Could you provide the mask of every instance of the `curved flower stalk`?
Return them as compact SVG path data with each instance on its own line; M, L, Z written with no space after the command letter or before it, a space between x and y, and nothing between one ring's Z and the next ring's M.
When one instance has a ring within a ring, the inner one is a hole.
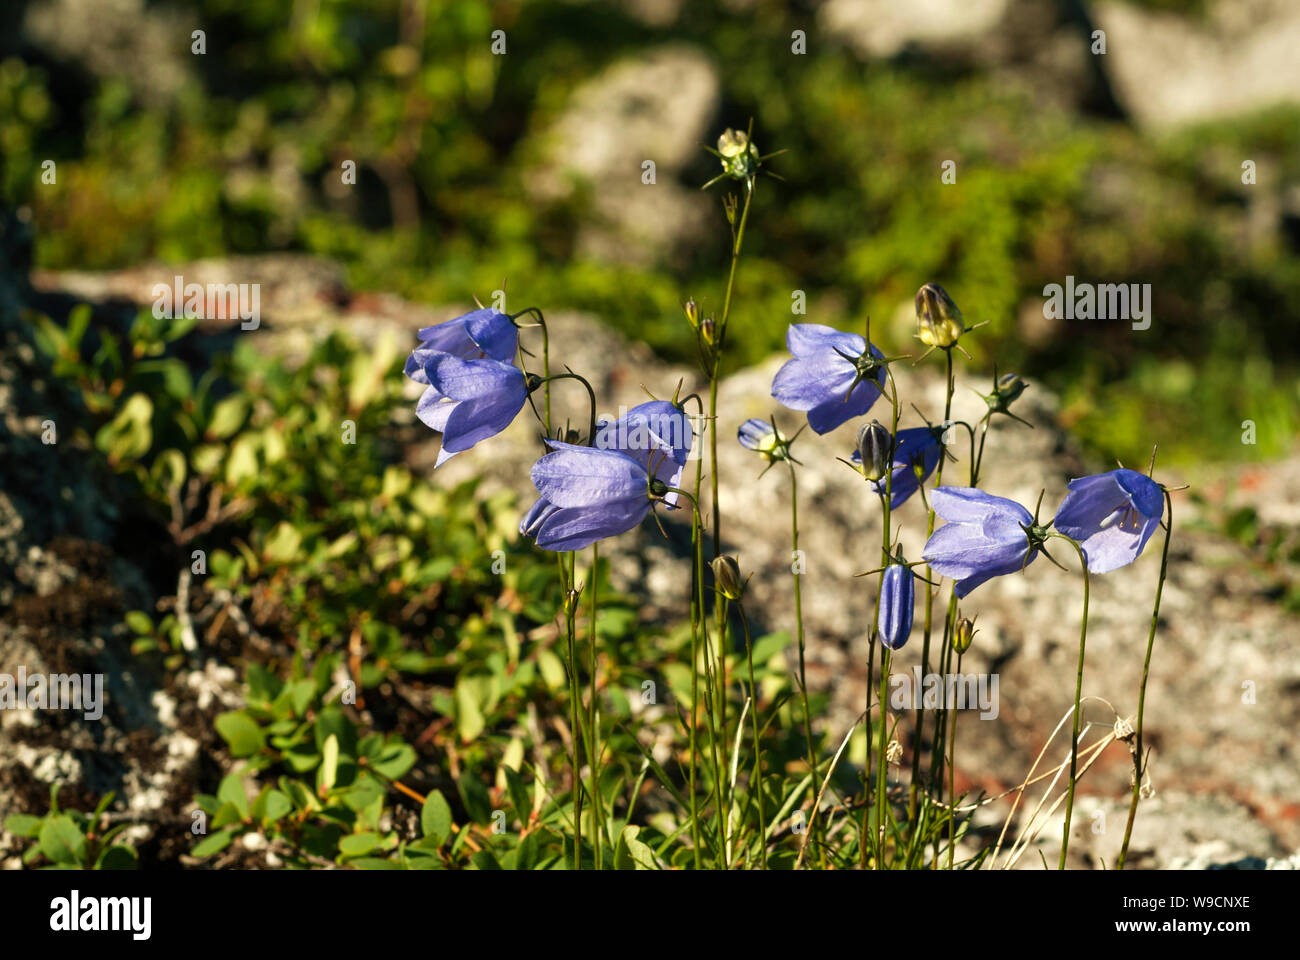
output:
M818 434L825 434L853 418L866 414L883 394L887 359L860 334L843 332L822 324L793 324L787 330L787 347L794 358L785 363L774 378L770 394L785 407L807 414L808 425Z
M1157 482L1134 470L1121 468L1106 473L1070 480L1068 493L1054 519L1056 529L1079 542L1083 549L1091 573L1106 573L1134 562L1162 520L1165 495Z
M1029 511L1016 502L969 487L939 487L931 492L931 502L937 514L948 522L933 533L926 543L923 554L933 570L956 581L954 591L957 597L964 597L992 577L1018 572L1034 560L1048 534L1046 527L1039 526Z

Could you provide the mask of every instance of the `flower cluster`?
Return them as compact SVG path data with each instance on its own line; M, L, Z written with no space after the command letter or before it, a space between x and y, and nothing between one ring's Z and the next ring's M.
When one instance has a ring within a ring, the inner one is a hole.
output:
M636 406L622 418L599 424L586 445L545 438L549 451L532 468L531 477L540 497L521 519L520 532L534 538L540 548L556 551L575 551L638 526L657 502L672 510L678 503L677 487L692 447L693 431L681 406L664 401L652 401ZM420 343L406 360L405 375L427 386L417 405L417 415L427 426L442 433L442 446L435 466L508 428L543 379L526 373L512 362L519 348L515 318L486 307L419 331Z

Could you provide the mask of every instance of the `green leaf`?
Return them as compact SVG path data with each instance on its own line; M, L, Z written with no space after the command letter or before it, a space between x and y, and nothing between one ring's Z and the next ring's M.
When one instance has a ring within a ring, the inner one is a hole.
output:
M485 824L489 821L492 813L491 799L486 787L477 777L470 773L464 773L458 781L458 788L463 803L471 820L476 823Z
M85 855L85 837L69 815L57 815L46 820L39 833L39 846L42 853L55 864L81 864Z
M464 742L470 742L477 738L484 728L485 721L479 706L474 684L469 678L461 677L456 684L456 717L459 732Z
M641 827L629 825L621 831L615 857L615 870L633 870L637 869L654 870L658 868L652 849L638 838Z
M103 850L97 859L96 869L105 870L135 870L138 866L138 859L136 851L132 847L118 844L110 846Z
M45 820L41 817L24 814L14 814L7 817L4 822L5 831L18 837L31 838L37 837Z
M440 791L432 789L427 796L421 814L422 835L433 840L438 847L447 841L452 829L452 815L449 806Z
M322 752L318 793L323 796L333 788L337 780L339 753L339 743L337 735L331 733L325 741Z
M219 784L218 799L225 803L230 803L234 805L242 818L247 818L250 813L250 806L242 781L242 768L226 775Z
M68 315L66 344L69 350L77 350L86 331L92 314L91 308L89 304L82 303L73 308Z
M233 711L220 714L215 721L215 726L219 734L226 740L232 755L237 758L250 756L261 751L265 745L264 734L256 722L245 711Z
M543 679L549 689L553 691L564 689L567 682L566 672L562 661L555 653L548 648L542 648L537 651L537 662Z
M244 423L249 413L250 401L247 394L240 392L232 395L217 403L209 420L206 433L209 438L225 439L237 432Z
M257 450L257 441L255 437L246 433L237 438L231 446L226 466L226 481L231 486L237 486L241 481L255 477L258 471Z
M154 628L151 618L141 610L131 610L125 616L125 623L134 633L140 636L152 636Z
M373 831L345 836L339 840L339 852L345 856L360 856L372 851L382 843L382 837Z
M214 855L227 847L233 839L234 831L230 830L222 830L207 837L198 843L191 851L191 855L196 858L201 859Z
M152 444L152 429L153 403L145 393L135 393L126 402L113 420L103 426L96 435L95 446L117 463L137 459L147 453Z

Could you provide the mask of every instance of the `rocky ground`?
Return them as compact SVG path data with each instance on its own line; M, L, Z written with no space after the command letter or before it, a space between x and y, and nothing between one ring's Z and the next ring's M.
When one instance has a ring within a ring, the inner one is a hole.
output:
M1252 552L1212 531L1225 500L1255 505L1263 522L1295 530L1300 492L1300 457L1275 464L1157 471L1167 485L1190 484L1208 503L1195 508L1186 492L1175 496L1177 519L1147 709L1152 797L1141 805L1132 857L1144 866L1285 866L1300 842L1300 775L1294 731L1300 714L1300 663L1293 654L1299 623L1276 605L1276 582ZM234 702L233 675L211 667L164 679L139 677L129 669L117 619L143 599L140 573L100 546L122 533L110 496L69 461L38 451L39 423L7 417L3 435L6 481L0 503L4 579L0 603L0 671L94 658L119 663L105 723L37 727L17 711L0 719L0 813L43 804L50 780L65 779L87 795L117 788L143 819L187 796L208 733L196 719L213 701ZM999 675L1000 711L996 720L961 715L958 788L994 798L1021 782L1071 702L1081 598L1078 574L1039 560L1024 573L986 584L962 605L981 630L962 668ZM870 586L852 575L872 566L880 535L878 511L859 478L836 459L851 452L852 430L848 426L825 438L806 432L798 440L800 514L810 683L832 695L825 732L837 742L864 707ZM262 284L263 344L292 357L330 325L344 326L368 340L391 337L405 350L416 327L461 313L462 306L431 309L382 295L350 294L331 265L288 255L99 274L34 274L35 298L48 306L83 298L97 303L148 304L152 283L181 272L187 281L214 282L230 277ZM791 629L788 476L776 469L760 478L761 462L733 441L740 421L775 411L768 390L780 356L725 379L718 395L724 541L753 579L747 605L759 630ZM1095 733L1134 713L1159 558L1157 539L1137 565L1093 580L1085 688ZM982 486L1030 505L1045 491L1044 512L1055 509L1069 477L1107 467L1085 460L1057 424L1056 398L1033 384L1016 407L1035 429L1001 419L990 433ZM667 365L590 318L551 304L552 357L591 378L607 416L645 398L701 388L695 372ZM646 618L675 619L686 580L684 527L670 519L666 541L653 523L619 539L611 556L620 586L640 597ZM1113 743L1082 782L1072 853L1079 865L1111 864L1122 834L1131 766L1127 748ZM486 489L515 490L523 510L532 496L527 470L537 453L536 427L522 417L504 436L432 472L437 436L408 452L411 463L437 484L483 475ZM895 365L906 427L920 422L910 403L937 419L944 403L941 363L933 357L918 367ZM926 516L919 502L908 502L897 515L905 551L916 557L925 537ZM967 387L985 388L987 378L959 372L954 417L975 420L983 404ZM39 391L45 386L24 379L22 358L5 351L0 391ZM1006 807L995 803L981 808L976 825L996 835ZM898 670L921 663L920 625L898 659ZM581 389L557 395L557 406L582 419ZM963 476L967 458L959 443L949 477ZM1058 821L1044 829L1044 849L1055 850ZM1065 755L1069 740L1056 739L1045 762ZM51 509L52 496L77 505L69 511ZM795 415L778 411L779 422L793 430ZM229 336L226 325L213 323L212 336ZM1032 846L1020 865L1038 861Z

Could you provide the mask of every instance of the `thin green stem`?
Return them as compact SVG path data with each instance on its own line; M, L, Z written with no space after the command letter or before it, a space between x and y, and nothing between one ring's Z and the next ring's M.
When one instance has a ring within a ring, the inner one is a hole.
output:
M951 726L951 732L949 738L949 756L948 769L949 779L948 844L949 850L948 869L952 870L954 866L955 844L956 797L955 792L955 749L958 712L954 707L952 711ZM956 676L961 676L962 653L958 652Z
M879 700L881 709L881 722L880 737L877 758L878 769L876 791L876 870L885 870L886 816L885 812L887 775L887 748L886 739L888 728L887 693L891 662L891 652L882 642L882 670Z
M1165 534L1159 578L1152 614L1141 684L1133 750L1134 766L1134 783L1123 842L1117 863L1117 869L1122 870L1125 864L1138 804L1145 767L1143 752L1143 724L1146 692L1163 588L1166 580L1170 540L1172 536L1173 518L1171 494L1165 489L1164 494L1168 518L1164 526Z
M701 596L703 533L698 505L698 498L701 482L702 460L697 460L694 507L692 511L692 529L691 534L692 562L691 621L691 707L689 729L690 751L689 786L692 840L695 869L702 869L702 838L699 825L697 784L698 756L697 734L699 693L698 676L699 652L699 636L703 618Z
M598 606L597 590L598 544L592 544L590 621L589 628L590 667L589 676L590 687L588 712L589 748L595 827L593 841L594 847L595 869L600 870L603 864L603 838L605 827L600 779L601 753L598 704L597 639L596 623Z
M737 611L743 626L746 646L751 705L750 710L752 725L754 756L754 771L751 789L756 796L759 819L759 833L760 853L762 869L767 870L767 834L765 804L762 788L762 764L761 737L759 721L758 690L756 683L753 661L753 650L750 630L743 605L737 600Z
M799 554L798 525L798 494L796 470L793 463L787 461L791 480L791 517L792 569L794 588L795 611L799 664L799 677L804 730L805 734L810 775L815 779L817 770L806 677L805 634L802 610L801 573L802 559ZM824 850L821 855L824 859Z
M561 565L565 572L565 610L568 666L570 677L572 764L574 803L574 870L581 870L581 849L582 784L580 750L581 725L580 712L579 676L575 646L575 621L576 599L574 588L575 554L568 553L561 556Z
M1079 558L1084 580L1084 604L1081 625L1077 668L1071 752L1070 775L1061 850L1058 869L1064 870L1066 862L1077 775L1078 742L1080 726L1081 696L1085 657L1090 578L1085 555L1080 544L1071 538L1056 532L1053 536L1067 541L1073 546Z
M909 787L909 808L908 813L909 825L915 821L919 780L921 745L924 725L924 709L918 706L915 712L911 781ZM946 352L946 395L943 421L945 442L936 467L935 486L941 486L946 454L946 434L954 391L954 376L952 352L950 348ZM930 649L932 634L933 592L931 568L928 564L926 568L924 629L922 653L923 675L928 675L930 664ZM927 541L934 531L936 513L932 505L927 512Z

